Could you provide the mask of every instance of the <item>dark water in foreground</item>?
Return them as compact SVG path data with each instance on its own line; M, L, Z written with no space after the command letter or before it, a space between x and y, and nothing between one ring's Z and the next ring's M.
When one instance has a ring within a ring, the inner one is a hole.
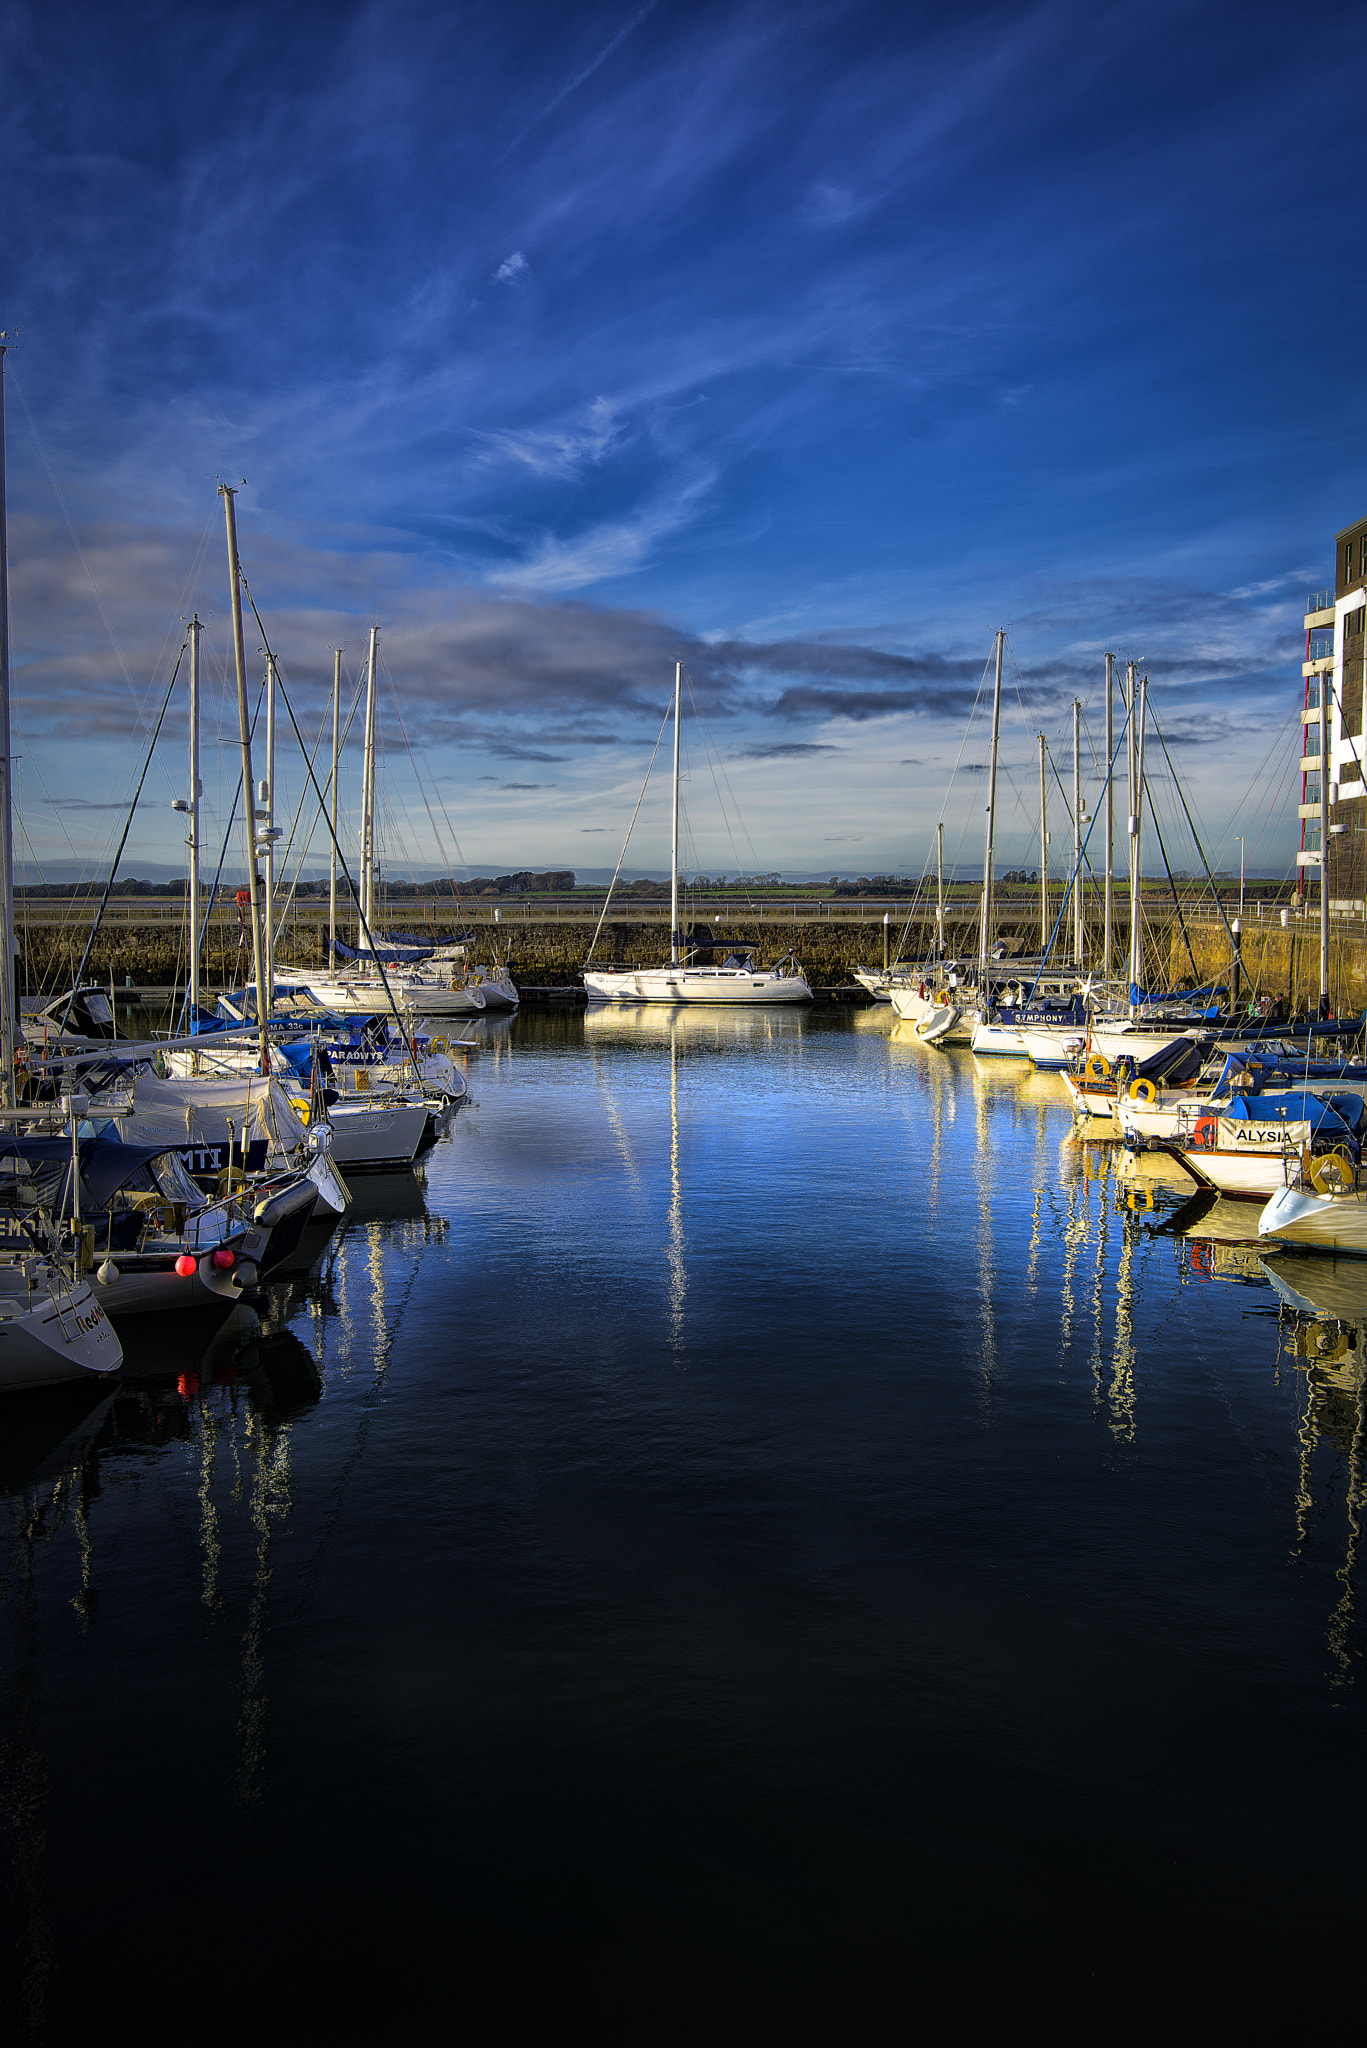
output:
M1333 1324L1285 1308L1253 1256L1152 1237L1094 1149L1072 1139L1061 1083L903 1043L884 1015L656 1020L523 1016L470 1062L473 1101L416 1182L375 1182L315 1266L223 1324L128 1333L129 1379L106 1399L7 1407L0 1416L3 1643L0 1862L7 1879L2 2015L10 2038L67 2041L115 2026L154 2039L459 2039L889 2039L1020 2026L1115 2033L1125 2020L1334 2015L1353 2008L1363 1884L1362 1370L1351 1313L1367 1282L1339 1266Z

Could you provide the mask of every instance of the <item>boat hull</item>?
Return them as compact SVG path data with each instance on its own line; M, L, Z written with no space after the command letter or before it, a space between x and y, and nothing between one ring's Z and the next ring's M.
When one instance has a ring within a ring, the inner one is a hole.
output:
M122 1347L101 1305L97 1302L88 1283L82 1281L70 1289L61 1288L50 1294L35 1289L31 1305L26 1294L0 1294L0 1392L17 1392L80 1380L100 1378L119 1369L123 1361Z
M346 1172L391 1170L412 1165L427 1131L428 1113L427 1104L356 1104L338 1102L329 1109L328 1119L332 1134L328 1150L331 1160Z
M790 1005L812 1001L812 992L803 975L780 975L766 970L712 969L679 967L622 972L594 970L583 975L589 1001L630 1004L753 1006Z
M976 1056L1000 1056L1023 1059L1028 1056L1019 1031L1016 1027L979 1019L975 1022L971 1038L972 1050Z
M1257 1221L1259 1237L1321 1250L1367 1257L1367 1200L1357 1191L1324 1196L1300 1188L1284 1187L1274 1193Z

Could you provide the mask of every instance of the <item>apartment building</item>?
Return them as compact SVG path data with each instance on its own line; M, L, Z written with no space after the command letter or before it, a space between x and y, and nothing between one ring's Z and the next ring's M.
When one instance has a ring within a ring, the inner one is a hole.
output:
M1367 521L1366 517L1336 535L1335 588L1310 595L1305 615L1305 634L1301 824L1300 869L1318 870L1327 853L1327 890L1332 910L1364 914L1364 854L1367 849L1367 790L1364 786L1364 628L1367 624Z

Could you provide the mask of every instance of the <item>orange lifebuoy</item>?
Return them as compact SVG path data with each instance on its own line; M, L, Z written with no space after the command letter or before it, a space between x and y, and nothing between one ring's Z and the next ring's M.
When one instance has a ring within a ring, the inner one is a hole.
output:
M1217 1135L1217 1120L1210 1117L1201 1117L1196 1123L1193 1133L1193 1144L1210 1149L1215 1147Z

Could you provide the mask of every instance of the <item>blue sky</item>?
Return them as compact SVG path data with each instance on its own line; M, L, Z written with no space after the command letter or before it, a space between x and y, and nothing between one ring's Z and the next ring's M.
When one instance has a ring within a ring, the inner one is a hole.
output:
M302 709L315 729L336 642L356 675L374 615L406 730L473 866L612 864L681 652L750 836L726 835L696 736L687 798L698 865L854 873L921 868L996 625L1007 624L1025 698L1008 719L1004 858L1028 853L1037 727L1065 752L1074 694L1098 733L1102 651L1141 660L1215 849L1242 831L1266 872L1292 858L1296 796L1277 737L1298 699L1304 591L1329 580L1333 532L1367 510L1358 441L1360 268L1350 254L1360 177L1351 113L1364 81L1364 17L1343 6L706 4L480 5L6 7L7 167L0 320L17 334L9 406L13 630L25 837L44 864L100 857L118 820L191 603L208 619L211 674L227 652L219 477L247 479L238 507L245 570ZM443 865L389 716L387 857L395 874ZM127 858L136 873L179 860L168 796L184 784L176 710ZM234 768L214 684L206 795L225 809ZM664 787L641 814L639 865L666 858Z

